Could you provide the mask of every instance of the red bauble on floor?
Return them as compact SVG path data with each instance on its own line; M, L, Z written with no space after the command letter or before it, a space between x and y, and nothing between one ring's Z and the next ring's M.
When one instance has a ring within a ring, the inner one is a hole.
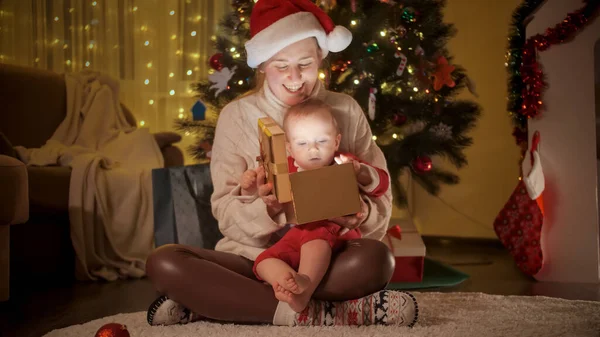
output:
M131 337L125 325L117 323L109 323L104 325L96 332L95 337Z

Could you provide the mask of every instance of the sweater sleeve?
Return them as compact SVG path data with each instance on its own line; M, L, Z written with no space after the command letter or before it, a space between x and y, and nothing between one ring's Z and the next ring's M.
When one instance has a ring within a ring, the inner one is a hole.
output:
M356 132L352 151L361 161L368 163L373 167L378 168L378 175L380 179L379 185L376 189L380 187L386 187L385 192L377 196L362 195L363 199L369 207L369 213L366 219L359 227L364 237L380 240L383 238L387 230L392 211L392 193L389 187L390 183L389 172L387 168L387 163L382 151L377 145L372 138L372 133L363 111L356 101L353 98L350 108L351 114L356 122Z
M265 247L272 233L276 231L283 226L274 221L267 213L266 205L261 198L240 196L240 178L244 171L248 169L247 163L240 150L248 143L242 141L244 132L236 121L235 115L239 116L237 104L233 103L225 107L220 114L216 127L210 166L214 189L211 199L213 216L218 220L219 228L223 235L230 239L246 245L257 247Z

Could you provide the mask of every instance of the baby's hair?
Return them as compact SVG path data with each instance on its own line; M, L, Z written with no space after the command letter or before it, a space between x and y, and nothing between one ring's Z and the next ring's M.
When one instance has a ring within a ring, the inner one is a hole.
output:
M319 112L320 113L324 112L331 118L332 124L336 132L340 132L336 118L333 114L331 106L320 100L315 98L310 98L305 101L296 105L290 107L286 113L283 122L283 126L284 130L288 130L288 124L291 119L301 117L306 117L314 115Z

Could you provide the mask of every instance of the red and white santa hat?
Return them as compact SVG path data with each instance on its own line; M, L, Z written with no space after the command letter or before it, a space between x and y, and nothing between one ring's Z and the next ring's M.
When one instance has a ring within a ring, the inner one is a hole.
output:
M322 58L326 57L329 51L336 52L344 50L352 41L352 33L343 26L336 26L328 15L310 0L259 0L254 6L250 20L251 39L245 43L247 55L247 62L250 67L255 68L289 45L309 37L315 37L322 52Z

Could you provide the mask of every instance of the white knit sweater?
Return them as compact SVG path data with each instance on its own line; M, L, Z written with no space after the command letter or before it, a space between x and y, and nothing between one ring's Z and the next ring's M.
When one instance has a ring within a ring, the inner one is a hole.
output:
M256 93L231 102L221 111L217 124L210 167L214 189L211 199L213 214L218 221L220 230L225 237L216 244L215 250L229 252L254 260L261 252L278 239L277 232L287 224L283 212L274 219L268 215L265 204L262 199L250 196L240 196L240 178L245 170L257 167L256 157L259 155L258 118L269 116L281 126L287 106L275 97L265 81L263 88ZM310 96L315 96L331 106L340 127L342 138L339 151L353 153L362 160L387 171L386 161L381 151L372 139L372 134L364 114L357 102L349 95L327 91L319 80ZM370 208L369 216L359 227L364 237L381 240L385 234L391 213L392 194L389 188L385 195L378 198L362 197Z

